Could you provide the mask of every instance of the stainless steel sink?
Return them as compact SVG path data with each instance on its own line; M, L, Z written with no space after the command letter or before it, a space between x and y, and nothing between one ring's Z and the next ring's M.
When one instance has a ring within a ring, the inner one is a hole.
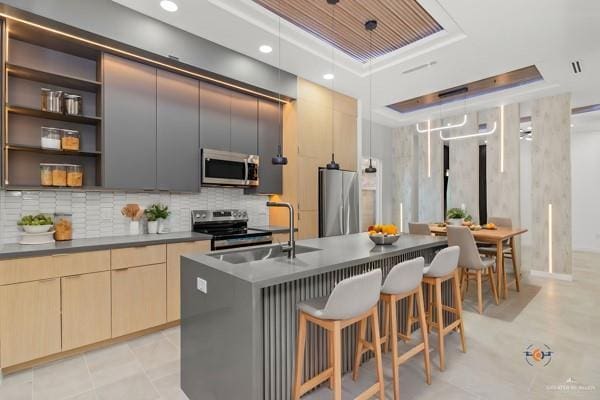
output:
M233 264L240 264L249 262L274 259L279 258L287 258L287 252L282 251L281 245L272 245L274 246L261 247L259 248L235 250L221 253L209 254L209 256L222 261ZM302 246L296 246L296 255L322 250L321 249Z

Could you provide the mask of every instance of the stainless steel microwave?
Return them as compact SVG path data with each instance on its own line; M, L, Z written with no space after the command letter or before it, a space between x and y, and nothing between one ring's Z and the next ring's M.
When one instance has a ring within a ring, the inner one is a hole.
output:
M253 187L259 185L259 178L258 174L259 164L259 156L207 149L202 149L201 176L201 185L222 186Z

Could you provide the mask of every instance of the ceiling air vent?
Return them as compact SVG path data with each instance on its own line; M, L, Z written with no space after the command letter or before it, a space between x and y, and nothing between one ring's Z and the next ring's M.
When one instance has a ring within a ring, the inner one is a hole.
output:
M579 61L572 61L571 64L574 74L578 74L582 72L581 62Z

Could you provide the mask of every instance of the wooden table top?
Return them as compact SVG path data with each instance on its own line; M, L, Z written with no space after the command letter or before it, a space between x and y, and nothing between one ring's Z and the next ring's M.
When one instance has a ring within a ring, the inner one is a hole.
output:
M497 227L497 229L491 230L487 229L475 230L471 230L476 241L487 242L498 242L506 240L510 238L527 232L528 230L524 228L515 228ZM446 235L447 231L446 227L441 227L436 224L430 224L429 226L432 233L436 235Z

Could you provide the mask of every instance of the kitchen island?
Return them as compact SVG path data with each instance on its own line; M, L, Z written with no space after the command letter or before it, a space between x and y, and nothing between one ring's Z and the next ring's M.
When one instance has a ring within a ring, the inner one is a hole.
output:
M385 276L393 266L402 261L421 256L429 263L437 250L446 246L446 238L405 234L392 246L375 246L364 233L354 235L312 239L297 242L297 256L294 260L277 253L278 245L258 248L183 256L181 264L181 383L183 390L191 400L252 399L280 400L290 398L292 382L297 319L296 304L306 299L328 295L338 281L380 267ZM305 374L312 376L325 368L327 363L326 338L322 332L311 326L308 337ZM350 371L355 340L355 327L343 332L343 372ZM450 291L446 290L443 297L450 296Z

